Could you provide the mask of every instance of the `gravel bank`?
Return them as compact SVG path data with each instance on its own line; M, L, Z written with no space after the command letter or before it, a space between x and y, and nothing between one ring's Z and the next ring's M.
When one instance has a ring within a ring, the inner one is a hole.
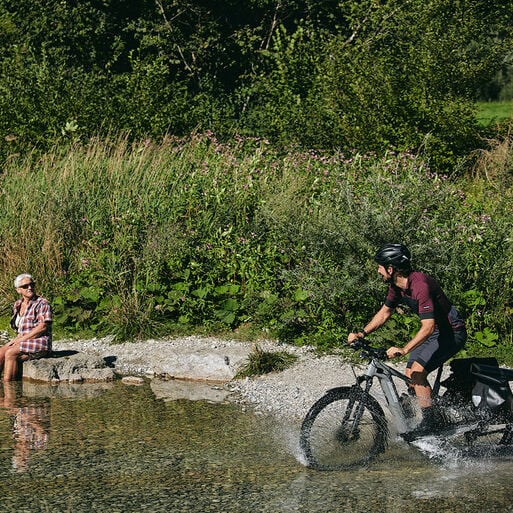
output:
M312 347L294 347L271 341L257 342L260 348L267 351L286 351L299 357L289 369L252 378L232 379L237 370L245 363L248 355L254 349L254 344L239 341L194 337L185 337L166 340L152 340L115 344L110 338L75 341L54 341L54 351L71 350L96 353L106 357L115 356L116 370L121 374L154 377L164 376L182 379L192 379L216 382L231 393L229 400L252 407L256 412L268 413L294 421L302 419L314 401L330 388L355 383L352 368L343 362L342 357L336 355L318 356Z

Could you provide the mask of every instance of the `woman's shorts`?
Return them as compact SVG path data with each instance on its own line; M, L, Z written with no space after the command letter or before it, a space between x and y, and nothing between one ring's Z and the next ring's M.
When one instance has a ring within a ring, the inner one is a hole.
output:
M42 351L34 352L20 352L20 356L22 356L24 361L34 360L44 358L50 356L51 352L52 351L46 350Z

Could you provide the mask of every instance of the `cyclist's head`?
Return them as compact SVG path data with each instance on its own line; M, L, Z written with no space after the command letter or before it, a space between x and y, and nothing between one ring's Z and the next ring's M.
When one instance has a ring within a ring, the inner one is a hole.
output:
M406 274L410 272L411 268L411 254L407 247L402 244L389 243L382 246L375 255L375 260L378 264L386 268L391 267L395 270Z

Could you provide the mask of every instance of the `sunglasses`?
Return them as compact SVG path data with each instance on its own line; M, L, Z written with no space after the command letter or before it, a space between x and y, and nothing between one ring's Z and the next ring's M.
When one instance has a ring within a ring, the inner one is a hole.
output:
M20 285L19 289L20 288L25 289L32 288L32 290L35 286L35 283L33 282L29 283L23 285Z

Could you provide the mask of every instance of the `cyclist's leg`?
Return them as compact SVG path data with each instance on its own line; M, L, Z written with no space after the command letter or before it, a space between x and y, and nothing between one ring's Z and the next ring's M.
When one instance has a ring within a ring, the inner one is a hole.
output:
M437 330L422 344L411 353L407 366L407 370L406 374L412 379L415 391L422 414L422 421L416 428L409 433L410 437L421 436L435 430L442 423L438 413L432 403L432 390L427 378L428 374L440 366L448 359L459 351L464 344L466 339L466 334L463 329L459 336L452 331L441 333Z
M428 373L424 367L420 364L421 363L414 361L409 369L409 376L412 380L412 385L419 404L422 409L432 407L432 389L427 379Z
M433 343L431 350L436 348L435 352L424 351L419 354L416 361L420 362L423 366L428 374L440 367L449 359L457 354L465 345L467 338L467 333L464 327L456 330L450 330L446 332L440 332L436 331L437 342L437 348Z
M431 336L419 346L410 353L410 357L407 364L406 375L411 378L414 390L421 408L427 408L433 405L431 397L432 390L427 378L428 374L434 369L430 364L434 356L438 353L440 348L439 331L435 330Z

